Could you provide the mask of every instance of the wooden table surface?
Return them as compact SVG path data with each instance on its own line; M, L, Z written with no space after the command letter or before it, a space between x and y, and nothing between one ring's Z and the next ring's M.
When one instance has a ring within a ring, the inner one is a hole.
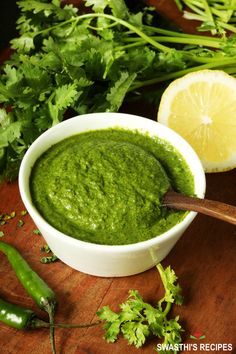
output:
M199 214L168 256L162 262L163 266L171 265L178 276L185 299L183 306L174 308L172 315L179 315L185 331L183 335L185 344L198 344L197 352L213 352L217 345L224 343L233 349L228 351L236 354L236 228L229 224ZM16 216L0 228L4 233L2 240L16 246L34 269L47 282L57 295L58 303L58 309L56 315L56 322L77 323L89 323L97 320L96 312L101 306L109 304L114 310L118 309L118 305L126 299L129 289L137 289L146 301L153 303L162 296L163 290L158 273L155 268L134 276L117 278L104 278L87 275L72 269L60 261L50 264L40 264L40 259L43 255L39 249L46 243L42 236L34 234L35 227L29 215L22 216L21 211L25 209L20 197L17 182L9 184L4 183L0 185L0 213L7 213L16 212ZM136 354L155 353L154 348L159 341L155 338L150 339L142 349L137 349L128 345L125 340L120 339L114 344L107 344L103 338L104 332L101 325L84 329L56 329L56 344L58 353L63 354ZM50 347L48 329L29 331L19 331L0 324L0 354L47 354L51 352ZM37 308L17 280L4 255L0 253L0 277L1 281L0 296L14 303L31 308L43 319L47 318L44 313ZM236 205L236 169L230 172L207 175L207 197ZM156 113L155 110L148 109L141 113L152 119ZM189 338L198 330L206 337L198 340ZM214 345L208 350L199 350L202 343ZM137 108L128 107L129 112L137 113ZM169 12L170 1L165 0ZM20 227L19 220L24 220L24 225ZM164 1L159 1L163 11ZM192 352L185 349L184 353ZM222 349L217 353L224 353Z

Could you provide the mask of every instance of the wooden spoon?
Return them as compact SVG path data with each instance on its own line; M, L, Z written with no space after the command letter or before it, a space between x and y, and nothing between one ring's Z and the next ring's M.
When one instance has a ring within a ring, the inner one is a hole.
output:
M164 196L162 201L162 205L175 209L184 210L195 211L203 214L208 215L227 222L236 225L236 206L229 205L221 202L204 199L197 198L193 197L189 197L179 193L169 190Z

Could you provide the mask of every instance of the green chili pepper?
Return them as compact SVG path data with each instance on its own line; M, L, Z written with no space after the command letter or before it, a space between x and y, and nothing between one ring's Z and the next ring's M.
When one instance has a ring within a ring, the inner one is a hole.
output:
M50 323L44 321L38 318L36 314L31 310L8 302L0 298L0 322L1 322L11 327L22 330L33 329L54 327L67 328L80 328L91 327L100 324L100 321L89 324L64 324L62 323L50 325Z
M51 325L55 324L54 323L54 318L56 303L56 299L55 294L53 291L36 272L35 273L29 265L20 254L14 247L4 242L0 241L0 249L7 257L17 277L25 289L39 307L48 313L49 317L49 321ZM52 346L52 350L54 354L56 353L55 346L54 331L54 327L52 326L50 328L50 337Z
M11 327L18 329L34 329L44 327L49 327L49 324L37 318L36 314L31 310L11 303L7 302L0 298L0 321L5 324Z

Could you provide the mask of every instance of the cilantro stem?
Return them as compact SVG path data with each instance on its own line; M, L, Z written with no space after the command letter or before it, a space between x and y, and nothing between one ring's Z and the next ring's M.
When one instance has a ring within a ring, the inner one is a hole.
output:
M199 56L195 55L194 53L183 51L179 51L179 53L182 53L186 58L190 58L188 59L193 61L193 62L205 64L208 63L214 63L217 61L215 60L220 61L220 62L222 66L226 64L227 65L230 59L230 64L232 60L232 57L229 58L229 57L220 56L216 59L215 57Z
M170 73L151 79L140 82L136 81L130 88L129 91L133 91L137 89L145 86L154 85L154 84L174 79L182 76L193 71L201 70L206 69L211 69L216 68L221 69L221 67L224 67L225 72L227 70L226 65L231 65L235 64L235 58L232 57L227 60L225 60L223 64L222 59L217 60L212 62L197 66L195 66L182 70ZM236 69L232 72L235 73Z
M154 37L151 37L157 41L161 42L165 42L183 44L191 44L208 47L217 48L217 49L221 47L221 43L216 41L210 41L205 39L197 38L199 39L184 37L186 38L180 37L171 37L158 36Z
M221 48L222 44L222 42L218 41L212 41L208 39L202 38L198 38L184 37L180 37L160 36L153 36L149 38L151 38L159 42L165 42L182 44L186 44L190 45L192 44L202 46L210 47L218 49ZM129 42L134 41L136 44L137 42L142 44L145 42L143 41L142 41L138 38L127 38L126 41Z
M172 49L161 44L156 41L151 37L147 35L142 31L138 28L124 20L123 20L112 15L101 13L90 13L88 14L81 15L75 18L73 18L43 30L39 31L34 34L34 36L43 35L41 34L47 33L57 28L65 25L74 21L78 22L82 20L92 18L96 18L100 17L109 19L127 28L138 35L139 37L143 38L146 42L151 44L154 47L162 51L166 52L171 50Z
M171 309L172 305L169 301L166 305L165 310L163 311L163 315L165 318Z
M210 7L208 4L209 3L205 0L202 0L203 5L205 13L206 13L206 17L207 16L209 21L215 24L214 18Z
M163 286L166 294L167 290L168 292L165 276L165 271L160 262L156 267L157 267L160 277L162 281ZM166 306L164 311L162 312L164 317L166 317L170 310L171 310L172 304L171 302L166 302ZM165 296L164 294L163 298L158 301L158 304L160 308L162 304L165 300Z
M180 299L178 300L177 301L177 296L178 296L181 290L180 286L178 284L176 285L174 284L177 279L177 278L174 272L168 266L165 270L162 265L160 263L156 266L157 268L160 276L165 292L164 296L158 302L158 306L160 310L162 310L162 313L165 319L167 315L171 309L174 302L181 304L182 300L179 303ZM165 308L163 311L162 308L162 304L165 303Z
M236 33L236 27L233 25L227 24L223 22L219 21L218 20L218 24L223 28L234 33Z
M181 32L168 30L162 28L151 26L144 25L143 28L147 30L151 30L154 33L162 34L167 36L176 37L192 38L193 39L195 38L196 40L201 39L206 39L212 42L216 41L217 42L221 39L214 37L213 37L197 34L189 34Z
M164 269L161 263L160 263L156 265L156 267L158 271L164 287L166 291L165 285L164 270Z

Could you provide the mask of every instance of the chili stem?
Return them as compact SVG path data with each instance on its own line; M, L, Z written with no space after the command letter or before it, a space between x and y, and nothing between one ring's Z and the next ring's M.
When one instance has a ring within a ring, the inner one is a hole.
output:
M50 340L52 351L53 354L56 354L55 338L55 334L54 319L54 313L53 309L49 306L48 311L49 318L50 330Z
M52 325L53 327L64 328L83 328L92 327L100 324L102 322L100 321L96 321L98 322L94 322L90 324L68 324L60 323L56 323ZM49 325L51 326L50 323Z

